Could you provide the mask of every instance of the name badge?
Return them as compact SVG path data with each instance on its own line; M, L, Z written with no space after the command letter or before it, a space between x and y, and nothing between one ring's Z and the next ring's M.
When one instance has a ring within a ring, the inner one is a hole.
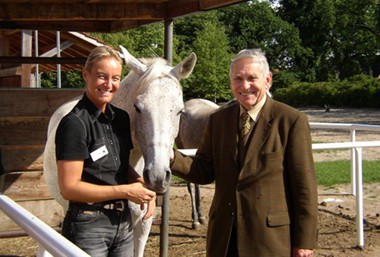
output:
M106 155L108 154L108 151L105 145L92 152L90 154L91 157L94 162Z

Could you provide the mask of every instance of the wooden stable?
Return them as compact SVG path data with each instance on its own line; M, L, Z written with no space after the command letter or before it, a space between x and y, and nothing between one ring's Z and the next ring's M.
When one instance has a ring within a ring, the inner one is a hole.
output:
M17 88L21 86L26 88L35 87L40 87L40 73L57 72L57 62L60 61L60 71L70 71L82 69L88 55L94 47L104 44L103 42L84 33L65 31L61 32L51 31L12 30L11 30L0 30L0 46L1 50L0 63L0 88Z
M66 59L55 54L46 55L47 58L41 58L42 50L37 54L31 47L31 31L37 30L44 34L50 31L60 31L69 36L76 32L69 31L96 32L102 32L106 33L123 31L152 23L165 21L165 30L170 27L171 22L176 18L198 12L206 11L246 1L242 0L95 0L77 0L73 1L63 0L46 0L42 1L18 0L3 0L0 6L0 37L1 41L0 60L0 75L3 79L0 91L0 191L14 200L52 227L57 228L62 220L62 212L60 207L51 197L48 191L42 175L43 154L49 118L58 106L70 99L81 94L83 90L53 89L48 90L40 89L31 89L29 76L35 63L48 65L65 64L78 64L78 55L83 58L83 51L78 51L74 56L68 55ZM0 210L0 236L13 236L25 233ZM21 30L22 34L21 51L12 51L12 38L18 37ZM165 58L170 59L171 38L166 33L165 38L166 45ZM47 46L57 47L48 42ZM23 75L20 83L20 77L13 76ZM65 40L72 42L72 38ZM23 65L19 71L19 65ZM162 253L165 257L165 249ZM161 233L167 234L167 231Z
M1 191L15 201L38 217L43 221L54 228L58 228L63 216L62 208L52 198L45 183L42 172L43 168L43 154L44 148L47 138L47 128L50 117L57 108L65 102L79 95L83 94L83 89L28 89L22 88L16 89L4 89L0 88L0 97L1 101L0 110L0 155L1 163L0 170L5 173L5 178L3 187ZM2 212L0 212L0 237L7 237L23 234L19 227Z
M24 207L50 226L58 228L63 216L61 208L52 198L47 188L42 174L43 164L43 155L49 118L55 110L65 102L81 94L84 89L36 89L33 74L42 55L44 63L38 65L39 72L56 71L56 64L52 59L57 55L58 49L56 41L56 31L43 31L36 33L32 33L19 30L5 31L0 31L0 45L5 56L0 57L0 191ZM74 32L60 32L61 45L59 49L61 57L71 62L60 65L62 71L81 70L90 50L103 43L82 33ZM16 236L25 233L0 210L0 237ZM33 37L38 37L38 47L33 48L33 55L38 51L39 57L21 57L29 62L27 65L20 63L19 56L23 56L27 51L32 52ZM25 40L25 35L32 35Z

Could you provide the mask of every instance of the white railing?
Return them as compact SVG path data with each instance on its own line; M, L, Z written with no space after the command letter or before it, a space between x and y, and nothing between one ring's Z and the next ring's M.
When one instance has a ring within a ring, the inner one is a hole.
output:
M363 220L364 214L362 176L362 148L375 147L380 147L380 141L368 141L362 142L356 141L356 130L371 131L380 131L380 126L373 125L338 123L322 123L310 122L310 127L313 129L333 129L346 130L350 131L350 142L334 143L316 143L312 144L312 150L324 150L351 149L351 192L356 198L356 217L357 239L357 243L359 247L364 247L364 225ZM196 149L179 149L179 151L188 156L195 156Z
M0 193L0 209L9 217L16 223L21 227L32 237L39 243L40 247L36 256L39 257L44 256L67 257L89 257L89 255L68 240L52 228L43 222L35 216L15 202L6 196Z
M355 124L339 123L323 123L311 122L309 126L313 129L337 129L350 131L350 136L351 142L339 143L325 143L313 144L313 150L332 149L351 149L351 192L356 198L356 219L357 241L358 246L362 248L364 247L364 214L363 193L362 153L362 148L373 147L380 147L380 141L358 142L356 140L356 131L360 130L363 131L380 131L380 126L378 125Z
M321 129L338 129L349 130L351 134L351 142L335 143L317 143L312 145L312 150L337 149L352 149L351 162L351 176L352 194L356 196L356 212L357 238L358 246L364 247L363 204L362 171L362 148L373 147L380 147L380 141L360 142L356 142L355 134L357 130L376 131L380 131L380 126L371 125L355 124L329 123L312 123L310 123L310 128ZM57 232L22 207L6 196L0 193L0 209L21 227L40 244L40 250L37 256L58 256L58 257L69 256L88 257L88 255ZM178 149L183 153L190 156L195 156L196 149Z
M363 131L375 131L380 132L380 126L378 125L357 124L339 123L326 123L310 122L310 127L313 129L332 129L345 130L350 132L350 142L356 142L356 131L360 130ZM356 170L355 172L356 167L355 162L356 157L355 156L355 151L353 147L345 147L347 148L351 148L351 192L355 197L356 193L356 183L355 179ZM339 148L334 148L337 149Z

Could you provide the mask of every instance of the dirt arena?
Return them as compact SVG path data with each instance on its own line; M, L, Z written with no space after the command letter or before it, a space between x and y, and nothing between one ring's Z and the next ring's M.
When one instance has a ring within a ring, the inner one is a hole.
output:
M351 185L338 185L331 187L325 187L319 186L319 248L315 252L315 256L342 257L380 256L380 183L363 185L364 197L364 222L365 248L361 249L357 247L357 239L355 215L355 197L349 194ZM204 225L197 231L191 229L191 213L190 200L186 185L173 184L170 189L169 241L168 256L178 257L183 256L205 256L206 226ZM305 109L304 112L308 115L311 122L332 122L380 125L380 110L368 109L331 109L329 113L321 109ZM38 245L31 237L21 237L19 238L0 239L0 256L35 256ZM335 130L312 130L313 142L343 142L349 140L349 133ZM159 256L160 234L160 225L153 225L146 249L145 256ZM316 161L346 159L350 159L350 151L324 151L314 155ZM202 208L206 217L214 192L213 185L201 186ZM357 141L380 141L380 132L357 132ZM380 156L380 147L368 149L363 149L363 160L378 160Z

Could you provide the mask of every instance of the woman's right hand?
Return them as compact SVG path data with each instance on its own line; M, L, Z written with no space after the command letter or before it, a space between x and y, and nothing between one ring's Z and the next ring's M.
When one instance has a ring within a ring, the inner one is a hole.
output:
M143 184L139 182L135 182L127 185L123 185L127 187L126 194L125 198L137 204L144 204L149 202L155 199L156 195L156 193L155 192L148 189Z

